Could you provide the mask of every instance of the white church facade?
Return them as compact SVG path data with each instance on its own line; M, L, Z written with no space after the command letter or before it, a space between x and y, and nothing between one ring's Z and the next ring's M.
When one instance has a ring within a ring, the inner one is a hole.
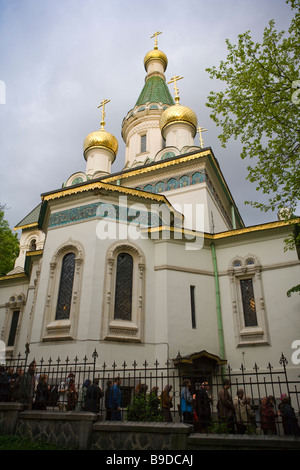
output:
M20 252L13 271L0 279L0 339L4 342L7 355L18 355L29 343L31 353L36 359L54 357L90 357L95 349L103 362L121 364L124 360L175 361L178 353L193 367L193 363L204 358L217 365L229 362L232 367L238 369L242 363L277 364L283 352L292 376L298 377L299 366L292 361L293 342L300 339L300 297L296 294L289 298L285 293L300 280L300 263L296 251L284 251L284 240L293 231L293 225L283 220L249 227L245 226L212 149L193 144L198 127L197 117L191 109L180 104L177 85L178 77L174 77L175 100L171 95L165 79L167 56L155 46L147 55L144 60L146 72L145 84L134 107L127 114L122 123L122 134L126 147L123 170L112 174L111 167L118 153L118 140L106 130L104 119L107 100L103 100L101 128L85 137L83 150L87 171L73 174L61 188L41 195L41 203L16 226L20 232Z

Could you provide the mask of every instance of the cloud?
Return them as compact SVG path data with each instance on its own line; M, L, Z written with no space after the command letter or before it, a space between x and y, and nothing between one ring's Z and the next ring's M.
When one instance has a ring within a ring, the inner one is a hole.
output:
M258 196L253 184L245 183L246 163L239 158L240 145L231 142L227 149L222 149L218 140L218 131L209 116L209 111L205 104L209 91L220 85L210 80L205 69L220 62L226 55L225 39L229 37L233 41L242 32L250 29L255 40L260 40L265 26L274 17L278 29L287 29L292 16L289 7L282 0L229 0L225 2L221 0L188 0L183 3L178 0L154 0L150 2L143 0L60 0L8 0L0 0L1 79L6 84L6 105L0 105L0 202L7 204L6 216L12 228L39 203L41 193L59 188L73 172L86 170L82 150L83 140L88 133L99 128L101 116L97 106L104 97L111 100L106 110L106 128L116 136L119 142L119 153L111 171L119 171L124 167L125 147L121 137L121 126L124 116L134 105L144 84L145 72L143 61L145 55L153 46L152 34L157 29L163 32L159 37L159 46L168 56L167 80L176 73L184 77L180 84L181 103L191 107L197 114L199 123L209 130L204 135L205 145L212 147L246 224L250 225L274 219L274 214L266 215L243 205L244 198L254 199Z

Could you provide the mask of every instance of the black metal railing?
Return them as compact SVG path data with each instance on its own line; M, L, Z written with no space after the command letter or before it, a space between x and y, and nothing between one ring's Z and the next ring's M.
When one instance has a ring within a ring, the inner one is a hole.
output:
M81 361L77 357L73 360L67 358L63 361L59 358L55 361L42 359L38 362L30 358L29 347L26 347L25 356L9 357L2 368L0 378L0 401L20 401L31 408L41 410L60 410L81 412L90 411L98 413L100 419L114 419L144 421L166 421L185 422L194 426L196 431L205 432L219 432L295 434L300 433L298 425L300 394L300 380L289 381L286 358L282 355L275 370L270 363L262 369L255 364L253 368L247 369L242 365L239 370L234 370L229 366L221 366L214 369L193 369L189 375L178 355L175 366L171 360L161 365L158 361L150 364L146 361L139 365L135 360L132 364L102 364L96 350L89 361L85 356ZM234 416L228 409L224 416L218 403L224 390L223 385L224 379L230 380L229 397L231 402L236 403ZM181 394L186 379L190 381L189 392L192 397L191 411L186 414L182 408ZM114 387L118 393L118 413L111 413L117 405L109 401L109 394L116 378L120 380ZM237 391L243 389L243 396L238 400ZM294 413L293 423L287 421L291 413ZM203 396L206 401L206 407L203 406Z

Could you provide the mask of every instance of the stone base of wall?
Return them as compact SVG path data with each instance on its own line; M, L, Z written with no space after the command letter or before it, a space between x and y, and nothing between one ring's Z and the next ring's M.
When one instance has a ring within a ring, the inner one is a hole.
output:
M210 450L300 450L300 438L292 436L282 436L260 435L243 435L237 434L233 435L227 434L205 434L191 433L187 439L187 450L191 451Z
M64 448L85 450L91 447L93 429L93 425L98 419L96 413L84 412L77 413L73 412L50 411L23 411L19 413L18 419L16 425L15 435L34 441L45 441L54 444L59 448Z
M92 449L103 450L186 450L187 438L193 428L187 425L177 423L135 422L119 422L99 421L93 425Z
M59 448L86 450L119 451L127 450L142 451L185 451L197 453L201 450L300 450L300 438L287 436L239 435L197 434L193 432L193 426L177 423L163 423L117 422L103 421L96 413L84 412L73 412L24 410L24 405L17 403L0 403L0 435L15 435L35 441L43 441L54 444Z

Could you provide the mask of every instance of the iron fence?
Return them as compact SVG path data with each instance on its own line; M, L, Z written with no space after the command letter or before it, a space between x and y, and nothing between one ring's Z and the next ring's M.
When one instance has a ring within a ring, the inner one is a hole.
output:
M158 361L150 364L146 361L142 364L135 362L128 364L124 361L122 365L102 363L95 349L90 361L86 356L81 360L77 357L73 360L67 358L63 361L59 358L55 361L42 359L38 362L30 358L30 350L26 348L25 357L7 358L0 376L0 401L23 401L31 408L41 410L60 410L80 412L91 411L98 413L99 419L114 419L144 421L164 421L183 422L193 425L196 431L205 432L224 432L294 434L299 435L300 381L289 381L286 358L282 355L276 368L269 364L261 370L256 363L252 369L246 369L242 364L239 370L233 370L229 365L216 367L212 369L198 369L190 373L184 366L179 354L175 365L171 360L161 365ZM224 379L230 380L229 397L235 404L235 414L233 423L230 416L222 416L218 405L221 391L224 391ZM118 387L120 400L118 416L112 416L112 403L109 403L109 394L115 379L119 379ZM187 413L183 410L181 396L187 379L190 383L188 388L192 399L191 410ZM35 365L29 382L32 388L24 399L24 377L27 376L33 362ZM289 412L294 414L292 430L287 424L287 417L284 402L289 406ZM262 412L266 404L268 408L267 424ZM243 389L243 396L241 400L237 400L237 391ZM204 410L202 401L204 394L208 407ZM242 411L247 414L241 427ZM166 399L171 398L166 407Z

